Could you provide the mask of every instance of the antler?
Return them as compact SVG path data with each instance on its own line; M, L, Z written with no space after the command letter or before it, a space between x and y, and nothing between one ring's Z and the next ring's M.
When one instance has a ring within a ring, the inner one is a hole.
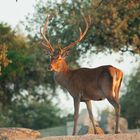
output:
M86 27L84 32L83 33L80 27L79 29L80 35L79 39L78 39L74 42L71 43L67 46L62 49L62 53L65 53L75 46L77 44L80 42L82 41L80 40L84 40L83 39L86 35L90 28L93 23L93 20L90 15L88 21L87 19L83 14L82 16L84 21L86 25Z
M43 25L45 26L41 26L40 29L40 33L42 37L42 39L41 44L46 47L44 48L48 50L46 51L49 51L49 54L52 54L54 51L54 49L49 41L46 37L45 35L47 27L48 22L49 20L49 16L47 15L45 24Z

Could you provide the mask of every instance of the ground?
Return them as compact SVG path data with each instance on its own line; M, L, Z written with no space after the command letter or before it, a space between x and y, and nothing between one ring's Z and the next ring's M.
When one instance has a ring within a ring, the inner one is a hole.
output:
M76 136L59 136L45 137L41 137L41 136L40 132L34 130L23 128L0 128L0 140L20 140L18 139L23 140L140 140L140 132L121 133L119 134L105 134L101 133L97 135L89 133L84 135Z
M36 140L140 140L140 132L138 133L132 133L116 134L106 134L96 135L92 135L76 136L69 136L53 137L49 137L38 139Z

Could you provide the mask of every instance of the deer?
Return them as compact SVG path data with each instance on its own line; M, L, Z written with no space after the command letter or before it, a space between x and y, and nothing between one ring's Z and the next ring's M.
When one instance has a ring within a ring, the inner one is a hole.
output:
M79 30L80 34L78 39L75 41L64 47L59 46L59 48L54 48L51 44L49 40L47 39L46 34L47 27L49 20L49 16L47 16L45 23L45 24L40 27L40 31L41 41L42 46L50 57L50 61L49 70L54 72L54 77L58 84L59 84L68 91L71 96L72 96L74 104L74 123L72 136L77 134L77 126L80 103L81 102L85 102L88 111L89 117L93 126L94 134L98 134L95 123L92 111L92 105L91 101L99 101L105 99L107 99L112 106L114 106L116 119L115 120L115 133L119 133L119 125L120 109L119 98L119 94L121 83L123 76L123 72L117 68L111 65L104 65L94 68L81 68L73 69L69 68L69 67L66 61L66 56L68 56L70 50L83 40L87 34L91 27L93 23L93 20L90 15L87 19L82 13L83 22L85 26L84 32L80 27Z

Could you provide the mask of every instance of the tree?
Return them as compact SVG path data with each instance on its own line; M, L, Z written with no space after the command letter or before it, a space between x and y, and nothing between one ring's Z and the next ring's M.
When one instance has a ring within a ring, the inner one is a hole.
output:
M8 51L6 46L4 46L0 45L0 76L2 74L2 70L6 67L7 67L10 62L11 64L11 62L7 57L7 53Z
M11 29L11 27L5 24L0 24L0 37L1 35L0 42L1 46L3 46L2 50L4 49L8 49L8 51L4 50L5 51L2 55L6 61L11 60L13 62L8 65L4 64L8 67L3 68L0 77L0 127L9 127L14 126L27 127L37 129L53 126L62 123L60 115L61 110L56 107L52 102L52 98L56 97L54 90L54 82L51 73L48 73L46 69L47 69L48 59L45 54L42 54L42 50L37 46L38 44L36 40L32 38L27 38ZM2 62L6 63L5 62L2 57ZM44 119L45 123L41 121Z
M22 104L20 103L16 104L16 106L12 106L12 107L7 114L7 116L5 116L9 121L7 125L7 126L14 127L20 127L36 129L41 129L55 126L60 125L64 125L65 123L65 122L62 117L60 117L61 110L54 105L53 105L51 101L47 100L49 101L43 102L38 102L34 101Z
M52 78L51 79L52 74L46 71L47 67L48 57L47 59L44 53L44 56L41 52L41 49L36 46L37 42L29 37L28 41L23 35L17 35L17 33L11 29L8 25L5 25L1 24L0 29L1 30L0 34L1 38L0 39L0 44L7 47L3 47L4 49L8 48L7 56L12 62L12 63L7 66L8 60L4 54L5 64L7 67L2 70L2 75L0 75L0 103L3 109L4 108L9 104L10 105L12 101L12 99L15 95L19 95L21 93L22 89L26 89L30 94L34 94L35 97L36 95L36 98L41 98L37 95L35 91L36 87L40 86L41 85L45 87L48 92L53 93L55 93L50 89L54 89L54 82ZM51 94L52 96L55 94ZM46 94L45 91L44 94Z
M84 13L85 16L92 15L94 20L93 28L91 30L87 38L83 41L82 46L84 47L78 47L79 52L73 49L73 58L80 55L80 52L85 52L89 50L96 53L100 51L106 51L113 52L111 51L119 52L117 51L125 52L129 51L135 54L140 54L140 38L139 29L140 17L139 19L140 13L140 4L138 0L120 0L106 1L102 1L102 3L98 0L81 0L73 1L75 0L66 1L64 0L60 2L54 1L47 1L47 3L43 2L43 0L40 0L35 6L35 12L33 17L27 17L28 23L29 23L25 28L31 31L35 29L33 28L35 27L39 28L43 23L45 19L46 14L50 14L52 16L52 20L50 22L48 31L47 36L51 41L53 45L57 47L58 41L64 46L75 40L79 37L78 29L80 25L84 28L82 20L81 13ZM39 37L38 31L36 34ZM35 26L33 26L34 24L35 22Z
M121 107L122 113L121 111L122 117L123 115L126 119L127 117L129 128L139 128L140 126L140 101L139 103L140 99L140 67L139 67L136 72L137 73L135 73L131 76L129 81L127 85L126 84L127 89L126 93L120 98Z
M23 91L25 92L20 95L17 95L17 96L13 98L14 102L12 102L10 107L8 107L6 111L4 110L3 109L0 113L0 127L22 127L36 129L41 129L55 126L60 125L65 125L66 121L65 117L61 117L61 111L57 106L57 104L53 104L51 100L46 96L38 101L38 99L37 99L32 95L27 94L27 92ZM40 94L42 94L41 92Z
M4 24L0 24L0 37L1 35L0 44L0 75L1 75L4 68L8 66L9 63L11 63L11 59L10 61L7 56L8 50L8 48L5 44L5 37L3 35L4 31L6 34L10 29L11 28L5 25L7 24L2 25Z

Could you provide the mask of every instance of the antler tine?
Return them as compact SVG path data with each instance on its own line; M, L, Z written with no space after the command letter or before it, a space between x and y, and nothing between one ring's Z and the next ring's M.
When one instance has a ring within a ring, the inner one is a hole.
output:
M54 49L49 41L46 37L45 35L47 27L48 22L49 20L49 16L47 15L45 24L43 25L45 26L41 26L40 29L40 33L42 37L43 38L41 44L42 42L42 45L46 47L47 50L51 53L55 52L54 51ZM43 28L43 32L42 30Z
M76 41L71 43L67 46L62 49L64 54L66 51L69 51L72 48L84 38L88 31L88 32L92 24L93 24L93 19L91 18L91 16L89 16L89 19L87 20L87 18L82 14L82 17L84 21L85 22L86 28L84 32L82 32L81 28L79 28L80 36ZM89 21L88 21L89 20Z

